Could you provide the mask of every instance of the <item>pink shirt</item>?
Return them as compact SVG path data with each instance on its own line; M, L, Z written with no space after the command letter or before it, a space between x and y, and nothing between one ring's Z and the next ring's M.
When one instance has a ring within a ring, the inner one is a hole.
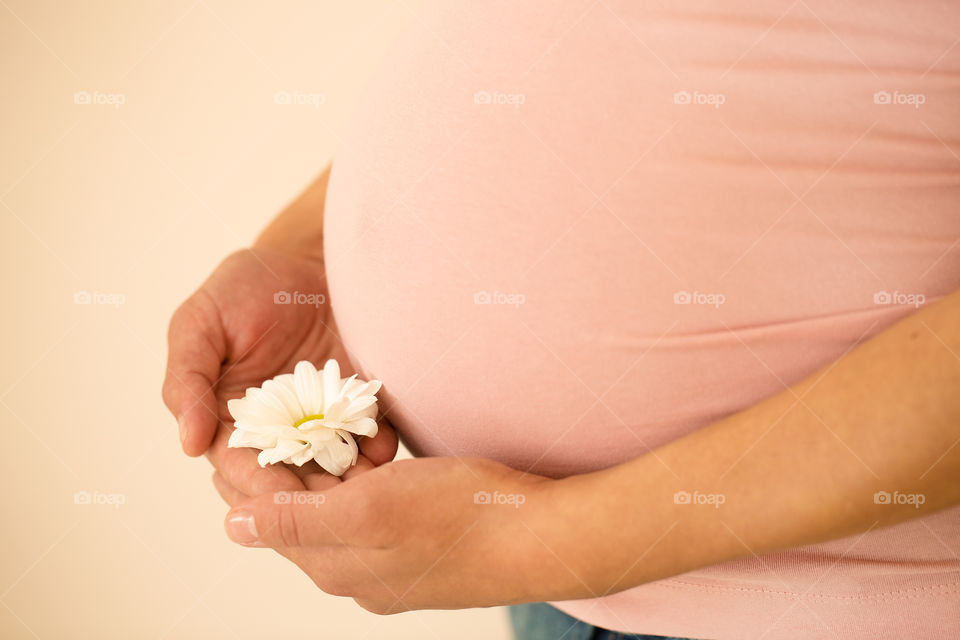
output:
M374 78L336 157L327 206L326 248L331 299L344 338L364 376L382 379L391 418L415 452L425 455L477 455L556 477L603 468L635 457L778 393L916 309L960 287L960 93L960 6L954 3L712 2L568 2L442 3L420 12ZM560 608L588 622L624 631L724 639L960 637L960 507L864 535L714 566L595 600L560 603Z

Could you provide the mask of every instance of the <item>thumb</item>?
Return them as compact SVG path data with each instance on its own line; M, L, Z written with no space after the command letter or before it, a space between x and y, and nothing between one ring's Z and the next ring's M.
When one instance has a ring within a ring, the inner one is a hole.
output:
M307 546L337 546L347 544L344 539L344 517L350 513L339 505L344 501L333 499L333 491L322 492L306 491L281 491L252 498L238 505L227 514L225 522L226 533L232 541L246 546L279 548Z
M162 391L164 402L178 420L182 447L188 455L197 456L206 451L216 431L219 421L218 405L215 392L223 358L226 354L226 346L218 318L219 313L209 298L200 294L194 294L174 314L169 325L168 338L169 347L167 369Z

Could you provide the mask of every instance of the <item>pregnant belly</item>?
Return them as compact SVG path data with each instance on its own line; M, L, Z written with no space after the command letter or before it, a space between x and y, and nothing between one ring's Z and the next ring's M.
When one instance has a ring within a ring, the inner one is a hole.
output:
M384 380L384 407L412 450L426 455L480 455L554 477L605 467L639 455L782 390L911 311L960 286L960 252L948 250L960 232L954 160L910 111L884 112L869 98L876 80L870 73L779 75L754 64L732 69L721 91L692 90L654 57L637 55L637 40L593 12L554 49L548 48L572 19L564 11L547 27L530 8L501 8L517 15L493 17L477 6L464 15L437 8L398 42L363 102L334 162L326 213L325 245L331 302L351 357L364 375ZM662 43L661 56L684 77L697 77L705 63L688 42L697 41L721 60L736 59L725 29L700 23L684 31L686 45ZM960 123L952 102L929 99L928 121ZM494 20L511 25L492 46L482 27ZM927 92L936 94L943 79L931 73ZM912 57L898 50L898 65Z

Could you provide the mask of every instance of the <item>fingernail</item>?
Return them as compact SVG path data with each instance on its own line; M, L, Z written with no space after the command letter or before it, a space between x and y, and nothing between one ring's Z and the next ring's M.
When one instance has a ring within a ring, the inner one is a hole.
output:
M187 433L185 426L184 420L184 416L180 416L177 420L181 445L185 442Z
M226 525L226 530L229 538L233 541L237 543L249 546L261 546L257 543L258 537L255 521L253 514L248 511L242 510L236 512L228 518Z

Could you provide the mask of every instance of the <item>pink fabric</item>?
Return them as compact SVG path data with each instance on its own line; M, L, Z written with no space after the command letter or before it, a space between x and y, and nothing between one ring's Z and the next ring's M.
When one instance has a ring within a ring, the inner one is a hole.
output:
M960 159L960 46L960 4L937 2L805 2L525 2L442 3L421 11L374 78L336 157L327 206L326 248L331 299L343 335L364 375L382 379L391 418L414 451L424 455L480 455L553 477L599 469L635 457L772 395L837 358L848 348L915 310L906 295L923 295L928 304L960 286ZM596 600L561 603L562 610L591 623L624 631L724 639L960 637L960 507L865 535L714 566ZM676 304L674 295L686 291L699 303L721 294L724 304ZM901 304L882 304L884 291Z

